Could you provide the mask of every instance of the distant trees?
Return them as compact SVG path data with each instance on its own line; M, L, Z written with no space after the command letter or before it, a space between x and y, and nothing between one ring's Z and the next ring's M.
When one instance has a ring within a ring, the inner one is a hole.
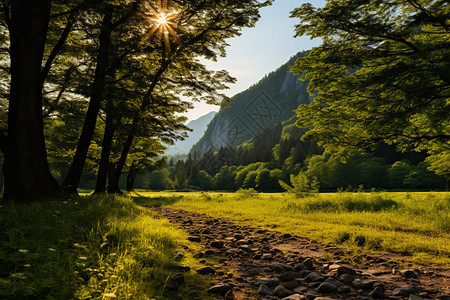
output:
M297 36L306 35L323 40L323 44L310 51L307 56L298 60L292 70L310 82L308 89L311 94L318 93L311 105L300 105L297 111L299 126L314 126L304 135L303 140L318 140L327 150L345 155L375 148L379 143L395 144L400 151L428 151L430 168L448 177L449 165L441 162L449 159L450 143L450 19L448 0L371 1L331 0L322 8L315 8L309 2L292 11L292 16L301 19L296 28Z
M280 134L272 135L273 129L261 132L254 138L236 147L221 148L217 151L210 151L199 157L189 156L186 161L181 161L185 167L188 179L188 188L207 190L225 190L254 189L261 192L282 191L280 180L291 186L291 175L298 176L301 172L304 181L317 187L324 191L335 191L339 189L353 191L361 187L366 189L377 188L405 189L409 188L420 189L442 189L446 187L444 176L438 176L429 170L424 170L424 166L429 166L426 153L411 152L401 153L396 151L394 147L384 144L372 151L362 154L354 154L344 159L342 156L325 153L313 142L304 142L300 140L306 130L288 123L283 126ZM259 153L266 153L272 146L272 156L260 162L254 162L254 157L258 157ZM176 168L168 167L174 175ZM266 135L268 141L263 141ZM423 184L419 183L422 177ZM278 140L273 138L278 135Z

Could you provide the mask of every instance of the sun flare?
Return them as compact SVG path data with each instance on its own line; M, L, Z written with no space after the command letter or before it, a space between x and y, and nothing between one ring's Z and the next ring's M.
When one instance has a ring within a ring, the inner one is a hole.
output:
M150 27L148 32L148 36L156 35L162 40L163 46L165 53L171 52L171 48L176 44L181 44L182 42L178 35L177 31L181 31L181 27L177 22L178 14L176 10L168 7L167 0L162 0L157 4L150 4L146 7L149 12L149 21Z
M156 23L157 21L158 26L164 26L168 24L168 20L167 15L163 14L162 14L156 18Z

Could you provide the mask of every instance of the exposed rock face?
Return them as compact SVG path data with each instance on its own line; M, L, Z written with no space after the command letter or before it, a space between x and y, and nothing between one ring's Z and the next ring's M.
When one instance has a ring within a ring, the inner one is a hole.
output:
M306 90L308 83L304 82L298 80L299 76L294 75L290 72L290 68L298 58L304 56L306 52L300 52L292 58L284 65L274 72L268 75L258 83L247 90L233 97L228 104L230 107L222 108L216 115L209 125L203 137L191 150L191 154L199 156L211 150L216 150L221 147L236 146L249 139L264 129L288 120L295 115L294 110L301 104L308 104L312 101L312 97L308 94Z
M216 112L211 112L199 118L188 123L187 125L193 132L187 132L188 137L184 140L179 140L173 145L169 146L165 152L165 154L170 156L173 155L183 155L188 154L193 145L199 141L204 134L206 130L208 125L216 114Z

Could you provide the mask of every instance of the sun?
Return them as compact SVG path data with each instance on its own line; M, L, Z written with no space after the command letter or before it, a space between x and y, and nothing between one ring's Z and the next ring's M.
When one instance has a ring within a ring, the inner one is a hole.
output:
M159 25L157 26L167 26L169 21L168 18L168 16L164 14L159 15L156 19L156 23Z
M177 23L178 15L177 11L173 8L169 8L166 0L162 0L153 2L147 2L146 8L148 12L148 19L151 27L149 28L148 35L149 36L157 35L162 40L163 48L166 54L170 52L173 45L174 44L170 42L172 38L175 44L181 44L182 42L177 33L177 31L181 30L181 26Z

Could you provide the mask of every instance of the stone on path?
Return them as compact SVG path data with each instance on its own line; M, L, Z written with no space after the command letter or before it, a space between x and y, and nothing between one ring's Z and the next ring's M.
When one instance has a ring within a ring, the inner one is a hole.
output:
M224 296L234 287L232 284L228 284L228 283L226 284L219 284L214 286L209 289L208 288L208 293L220 295Z
M269 287L274 287L278 285L279 281L277 278L260 278L262 279L257 279L254 284L257 286L263 285L267 285Z
M376 299L383 299L385 298L384 294L384 290L379 286L377 286L373 291L369 293L369 296Z
M413 286L409 286L411 287L403 288L398 288L394 289L393 293L393 296L404 296L409 297L409 295L413 294L417 294L422 290L417 287Z
M329 282L322 282L324 283L320 284L317 290L319 293L326 294L336 293L338 288L339 287Z
M280 285L281 286L277 286L274 291L274 294L279 297L282 298L292 295L293 293L285 287Z
M271 264L273 265L271 266L274 271L279 272L287 271L291 271L294 269L290 266L285 264L279 263L273 263L275 264Z
M406 278L415 278L413 279L417 278L417 276L415 272L411 270L402 270L404 271L400 271L400 274Z
M310 258L308 258L304 260L302 264L306 266L307 267L309 268L307 269L312 269L313 267L313 260Z
M267 285L264 284L260 285L260 286L258 290L258 294L265 296L269 295L272 296L273 294L272 290L267 286Z
M215 274L216 270L210 267L203 267L205 268L198 269L197 272L198 274L202 275Z
M409 299L407 300L424 300L424 298L420 296L412 294L410 296L409 294Z
M350 275L346 274L340 275L338 279L345 284L349 285L350 284L354 281L354 277Z
M184 282L184 275L181 273L176 273L178 274L171 275L168 280L168 282L175 284L177 286L179 286L183 284Z
M189 239L188 240L192 242L201 242L201 238L197 236L191 236L187 238Z
M225 294L224 299L227 300L234 300L235 298L235 296L232 290L230 290Z
M283 300L301 300L305 299L304 297L298 294L294 294L287 297L281 299Z
M322 276L315 272L313 272L309 274L305 279L306 281L311 282L320 282L324 281L324 278Z

